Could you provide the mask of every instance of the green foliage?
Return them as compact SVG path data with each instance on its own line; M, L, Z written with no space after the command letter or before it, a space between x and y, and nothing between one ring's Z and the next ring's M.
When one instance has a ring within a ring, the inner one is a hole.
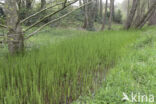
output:
M122 17L121 10L118 9L117 12L115 12L114 18L114 22L121 24L122 22Z
M46 41L47 42L37 47L27 51L24 55L12 56L7 56L0 59L0 103L11 104L20 104L24 103L31 104L59 104L68 103L78 98L78 96L91 93L98 88L100 84L100 80L104 79L104 74L109 68L114 66L120 58L125 52L125 47L134 42L139 35L140 31L114 31L96 32L98 33L90 32L86 32L63 30L57 30L53 31L46 32L40 35L31 39L35 41L37 40L41 43ZM53 33L54 35L55 33L58 37L64 35L70 36L69 37L61 41L53 43L51 41ZM69 34L76 34L76 36L71 37ZM43 37L47 37L44 41Z

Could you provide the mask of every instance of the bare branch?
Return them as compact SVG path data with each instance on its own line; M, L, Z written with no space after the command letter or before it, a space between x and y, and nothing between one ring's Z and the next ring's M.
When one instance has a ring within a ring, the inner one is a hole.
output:
M31 15L28 17L22 20L20 23L22 23L31 18L43 12L56 6L59 5L63 4L65 2L61 2L59 3L58 3L49 7L43 9L39 11L32 15Z
M49 17L50 17L65 9L67 7L73 4L79 0L76 0L72 2L67 5L63 6L62 8L56 11L55 12L48 15L44 17L40 20L33 24L25 30L23 31L25 32L29 30L30 29L43 21Z
M0 27L7 28L7 26L5 25L0 24Z
M1 5L4 5L4 3L0 2Z
M85 4L83 4L83 5L79 7L64 15L60 17L50 21L47 23L43 25L35 31L28 35L25 39L28 39L34 35L42 29L48 25L61 19L69 15L78 9L79 9L84 6L89 4L93 1L89 2Z

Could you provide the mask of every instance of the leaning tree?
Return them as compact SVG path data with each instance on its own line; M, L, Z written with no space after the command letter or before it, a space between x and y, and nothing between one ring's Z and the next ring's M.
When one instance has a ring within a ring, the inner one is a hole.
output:
M136 28L140 28L139 29L143 27L146 23L152 16L156 10L156 1L154 2L153 3L150 7L146 13L142 18L140 22L136 25Z
M143 27L147 22L148 20L149 22L149 20L155 12L156 10L156 0L154 0L151 5L152 6L149 6L147 11L142 17L141 15L143 15L139 13L139 18L141 16L141 18L136 22L134 27L139 29ZM140 6L139 2L141 1L139 0L133 0L133 3L131 9L129 14L128 12L128 17L124 28L128 30L130 28L131 28L133 22L136 12L138 6ZM143 4L141 8L143 9L143 12L145 8L144 7L145 4ZM140 10L138 11L141 12ZM140 9L140 7L138 8Z
M19 10L20 12L18 5L18 0L5 0L5 2L0 4L3 5L3 9L6 17L6 25L2 24L0 24L0 27L6 29L7 33L7 39L6 44L7 42L8 46L9 53L13 54L21 52L24 50L24 42L27 38L28 39L34 35L42 29L50 24L51 24L67 16L76 10L86 5L90 5L92 2L92 0L89 1L91 2L88 2L82 5L59 17L51 20L46 23L43 24L31 33L28 34L28 31L42 22L46 19L53 16L62 11L66 8L77 2L79 0L73 0L75 1L69 0L65 0L62 2L57 3L53 5L47 7L45 6L39 11L29 16L24 19L20 19L19 16ZM25 22L41 13L45 12L45 11L53 8L59 5L61 5L63 6L59 9L40 18L34 23L24 29L22 26Z

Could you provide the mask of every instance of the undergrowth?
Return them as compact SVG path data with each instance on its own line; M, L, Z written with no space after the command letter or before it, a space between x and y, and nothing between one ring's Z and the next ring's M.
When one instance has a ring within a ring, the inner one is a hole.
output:
M63 32L59 32L64 35L73 34L78 34L78 36L74 36L69 38L64 39L58 42L51 42L53 38L53 32L41 33L45 36L40 35L32 38L31 41L35 41L40 43L40 45L36 47L34 45L28 46L30 47L34 46L23 55L11 56L7 55L3 56L0 60L0 103L3 104L61 104L65 103L67 104L78 98L80 95L84 95L92 93L99 87L100 82L97 82L103 80L105 73L109 69L116 65L116 64L120 59L126 52L127 47L137 39L140 35L140 31L122 31L124 30L117 31L93 32L83 32L63 30ZM114 76L113 79L117 79Z
M129 47L128 51L117 64L115 67L110 70L108 75L102 86L95 94L91 94L88 96L82 96L76 101L72 104L155 104L156 88L156 61L156 57L155 53L156 49L156 44L155 27L146 27L146 28L142 30L141 37ZM122 98L124 97L123 93L127 95L129 99L130 100L123 100ZM132 95L133 92L133 97ZM144 96L143 98L141 97Z

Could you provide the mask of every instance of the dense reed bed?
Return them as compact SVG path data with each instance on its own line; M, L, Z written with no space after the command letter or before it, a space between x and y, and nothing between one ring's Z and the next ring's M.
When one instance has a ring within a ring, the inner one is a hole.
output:
M65 103L68 104L74 100L78 98L78 96L85 94L91 93L98 88L98 86L104 78L107 70L114 66L120 59L124 54L129 44L133 43L139 36L140 32L138 31L124 31L108 31L95 33L93 32L82 32L77 36L73 36L72 38L68 38L56 43L47 42L43 46L41 45L28 51L23 55L12 56L6 55L0 59L0 104L61 104ZM52 33L46 34L45 40L50 40L50 34L54 34ZM35 39L40 39L41 37L39 36ZM73 34L79 31L72 32ZM66 34L63 31L62 34Z

